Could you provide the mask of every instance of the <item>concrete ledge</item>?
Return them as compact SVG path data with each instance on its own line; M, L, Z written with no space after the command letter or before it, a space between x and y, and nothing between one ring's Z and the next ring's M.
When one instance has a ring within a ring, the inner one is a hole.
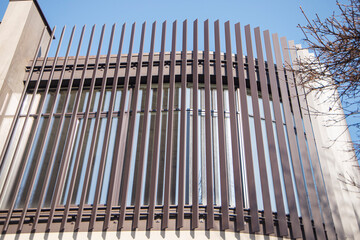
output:
M185 230L177 231L166 231L119 231L97 232L74 232L46 233L18 234L11 234L1 235L0 233L0 238L4 240L16 239L20 240L27 239L50 239L48 240L57 239L74 239L79 240L84 239L88 240L93 239L109 239L113 240L118 239L147 239L145 240L153 239L202 239L206 240L211 239L216 239L257 240L266 240L289 239L287 238L281 238L270 236L264 235L260 235L245 233L238 233L223 231L183 231Z

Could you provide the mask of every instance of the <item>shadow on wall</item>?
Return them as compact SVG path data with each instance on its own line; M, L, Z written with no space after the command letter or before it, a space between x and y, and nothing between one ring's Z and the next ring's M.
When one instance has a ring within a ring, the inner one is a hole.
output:
M5 83L0 91L0 130L1 134L0 143L0 150L2 150L5 143L6 138L9 132L13 119L14 116L21 96L21 92L13 92L13 90Z

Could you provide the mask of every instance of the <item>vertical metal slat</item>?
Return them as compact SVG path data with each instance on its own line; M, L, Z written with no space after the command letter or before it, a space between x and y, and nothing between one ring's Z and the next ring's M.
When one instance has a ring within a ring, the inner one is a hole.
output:
M169 214L170 196L171 184L170 186L171 172L172 155L173 147L173 124L174 104L175 82L175 69L176 61L175 63L176 49L176 39L177 21L173 21L172 41L172 45L170 65L170 87L169 106L168 121L167 144L166 155L165 162L166 160L165 169L165 177L164 200L163 213L162 226L162 230L168 227Z
M290 102L292 107L295 123L297 136L301 154L301 159L306 181L308 197L310 201L310 210L312 214L313 222L315 227L316 233L318 239L326 239L325 234L323 226L323 221L321 217L320 207L318 203L317 195L313 178L312 169L311 163L309 158L306 143L303 126L303 121L300 114L300 109L293 76L293 72L288 69L291 65L288 46L287 45L287 41L285 37L282 37L280 41L281 41L282 50L285 63L285 69L287 77L289 92L290 90Z
M251 140L249 126L249 117L247 105L247 93L246 82L244 72L244 64L242 48L241 37L240 22L235 25L236 40L237 56L238 70L239 82L240 104L241 113L243 130L244 149L246 165L246 170L248 190L250 207L251 223L251 231L256 232L260 231L258 215L257 197L256 194L254 174L253 163L251 148Z
M296 49L295 45L293 41L289 41L289 46L292 63L295 71L295 79L294 83L297 89L300 106L301 108L303 121L311 159L312 165L314 169L315 180L317 188L316 188L319 193L319 197L321 206L321 210L323 214L323 218L325 223L325 231L326 229L328 239L335 239L336 237L335 227L329 204L325 187L321 173L322 172L317 153L315 140L311 126L310 113L308 109L307 102L305 95L305 92L301 84L297 84L298 78L299 78L298 73L299 67L297 62Z
M120 102L120 111L116 134L115 144L114 155L111 165L111 169L107 199L104 224L103 229L105 230L109 228L109 224L111 219L111 214L114 203L113 199L115 195L116 187L120 188L120 183L116 181L117 177L121 179L121 171L118 175L118 170L119 162L122 162L122 156L119 156L122 154L121 147L121 137L123 133L123 126L127 122L127 118L125 115L125 105L128 94L129 78L129 73L131 65L132 49L134 41L135 27L135 22L132 27L130 40L129 47L129 52L127 58L125 77L123 85L124 86L123 91ZM123 24L121 34L116 62L116 66L114 76L114 80L112 92L112 98L111 102L112 106L114 105L117 86L118 84L121 59L121 53L124 40L126 24ZM113 110L111 107L111 113Z
M193 63L192 68L193 74L192 72L193 84L193 109L192 113L193 117L193 123L192 156L192 219L191 228L194 229L198 227L199 211L198 193L198 189L196 185L198 177L198 134L197 130L198 122L198 20L196 19L193 24Z
M65 116L66 107L68 102L74 77L74 72L76 71L73 71L71 78L69 82L68 88L60 118L59 127L55 135L54 140L55 138L54 144L52 148L49 162L54 162L53 158L54 159L56 151L60 137L60 132L63 126L63 124ZM36 229L38 221L40 217L41 211L41 205L43 201L45 190L48 186L44 185L42 191L40 199L38 208L33 221L33 225L32 229L33 231ZM85 25L82 30L80 38L77 52L74 63L73 68L76 69L78 59L81 46L84 33L85 29ZM64 64L62 74L60 78L60 82L58 83L58 87L56 95L57 97L58 95L61 87L65 72L67 63L67 58L64 62ZM76 27L74 25L71 40L70 42L69 40L69 47L66 56L70 55L69 54L70 47L72 40ZM62 168L60 168L60 173L62 173Z
M20 218L18 227L18 231L21 231L23 226L33 188L34 188L36 178L39 168L48 133L51 125L52 117L55 104L52 105L49 117L48 122L45 129L44 137L40 141L40 148L38 157L34 160L36 164L32 170L32 174L28 190L26 196L22 213ZM58 57L66 27L65 25L62 30L60 38L55 55L49 78L47 82L44 94L44 98L40 105L39 109L39 114L36 120L35 125L35 132L37 131L40 121L43 110L48 94L52 80L55 70L56 64L58 60ZM29 150L25 155L25 159L29 159L31 151L35 140L35 134L31 136ZM45 178L45 186L48 182L48 178ZM41 204L37 209L38 212L41 208ZM50 161L49 166L53 163ZM41 199L39 203L42 203ZM56 102L56 98L54 102Z
M83 70L73 110L70 122L70 125L67 136L72 136L76 133L74 132L76 128L78 118L77 117L78 109L80 102L86 75L92 43L95 30L95 24L92 29L89 41L88 48L86 56ZM73 173L71 179L64 211L61 225L60 229L63 230L64 229L70 207L74 187L78 168L79 161L75 161ZM66 145L64 147L64 158L62 161L60 168L60 172L58 176L57 182L61 183L65 173L65 169L71 157L71 141L67 141ZM59 196L61 191L60 184L57 184L55 188L54 195L52 200L50 214L48 219L47 228L50 228L57 204ZM78 48L75 61L74 66L69 85L70 89L74 80L77 63L80 51L80 48ZM82 37L85 30L85 26L84 26L81 37L80 42L82 41Z
M141 198L141 194L143 187L143 174L144 162L145 158L146 142L149 137L148 130L148 124L150 105L151 99L150 99L153 74L153 65L154 49L155 41L156 25L155 21L152 26L152 30L150 48L149 58L148 62L147 81L146 96L144 114L143 126L139 126L139 128L142 127L141 141L140 148L139 164L137 180L137 185L135 197L135 203L134 208L135 206L133 221L133 229L136 229L138 226L140 211Z
M288 154L286 144L286 139L281 110L279 90L275 69L275 65L273 59L270 37L269 31L267 29L264 33L264 40L268 66L269 76L269 81L271 89L273 103L273 107L275 118L276 129L277 133L280 156L283 173L286 192L286 196L290 215L291 231L291 236L294 238L302 238L302 232L300 226L300 222L298 216L294 188L292 182L291 172Z
M128 186L130 170L130 166L132 158L133 153L132 149L133 149L135 129L136 117L137 113L138 97L140 85L140 79L142 64L143 51L144 41L145 36L146 22L144 22L142 26L142 31L140 45L140 49L138 57L137 69L136 76L136 81L133 95L131 103L131 109L130 126L128 135L128 139L126 145L128 146L125 155L124 162L123 179L121 197L121 201L120 216L118 224L118 229L122 229L125 218L126 212L126 204L127 200ZM143 173L138 173L141 174Z
M265 233L269 234L274 232L273 225L271 205L269 191L269 187L267 173L266 165L264 148L261 123L258 95L257 83L255 75L255 70L251 36L250 25L246 25L245 28L246 46L247 50L248 70L252 102L253 111L255 128L256 142L257 150L257 154L259 165L260 178L261 182L262 198L264 210L265 226Z
M236 111L235 94L235 89L233 71L232 51L231 46L230 26L230 22L228 20L225 24L226 53L226 59L227 79L229 95L230 120L231 134L232 154L233 166L234 178L235 198L236 210L235 208L236 218L235 230L238 231L244 230L243 202L242 183L240 172L241 171L240 166L239 139L238 132Z
M283 197L281 189L281 182L279 172L276 150L276 146L274 137L273 126L271 115L270 102L269 95L268 84L265 67L265 63L262 50L262 45L261 41L260 28L258 27L254 29L257 55L259 72L259 78L264 111L266 128L267 142L269 152L271 168L271 173L273 181L275 199L276 205L277 219L277 223L279 230L279 236L287 236L288 232L287 221L285 212L284 205Z
M224 115L223 92L223 85L221 69L222 69L221 64L220 36L219 19L214 23L215 37L215 69L216 77L217 101L218 123L219 145L219 152L220 170L221 196L221 229L224 230L229 228L229 211L228 196L227 167L227 163L225 148L225 128Z
M96 220L99 201L100 201L101 190L103 182L105 165L107 157L108 141L112 119L112 109L109 105L109 113L107 119L106 128L102 147L102 151L100 161L100 165L98 170L98 174L96 187L94 200L92 210L89 226L89 230L93 228ZM114 24L112 28L108 49L108 53L106 59L105 67L103 76L102 81L101 92L98 107L97 117L100 119L100 115L102 107L104 100L107 80L111 54L112 47L115 30L116 25ZM112 92L113 98L115 97L115 92ZM95 145L94 148L95 150Z
M182 40L183 46L181 57L182 64L181 67L181 102L180 137L180 147L179 152L180 150L179 171L178 201L177 224L177 228L183 227L184 215L184 189L185 159L186 147L185 143L186 125L185 119L186 111L186 87L187 75L186 71L187 63L187 20L183 21L183 38Z
M286 124L287 133L288 133L289 144L292 160L294 172L298 194L301 213L306 239L315 239L312 226L310 216L308 203L306 197L306 193L303 176L301 169L302 169L299 156L297 147L295 143L297 142L294 130L294 126L292 114L290 107L289 97L288 92L286 85L286 81L284 73L283 64L281 56L279 41L277 34L273 34L273 40L275 56L276 61L280 87L285 118Z
M79 206L76 220L75 225L75 230L80 227L80 223L82 219L82 215L87 195L87 191L89 182L94 155L96 141L98 132L98 128L100 120L100 114L96 114L95 125L93 131L90 150L89 156L87 161L87 165L84 179L82 188L82 192ZM83 127L81 134L81 137L79 142L79 146L78 153L76 158L76 162L79 162L81 157L81 150L84 144L86 130L89 117L90 110L93 94L94 96L94 91L96 79L96 75L98 68L101 51L102 45L105 29L105 25L103 25L99 43L92 77L91 82L90 91L88 99L87 106L85 112ZM99 103L97 111L101 111L101 107Z
M51 169L53 168L54 161L52 157L50 157L49 165L48 166L46 171L46 175L43 181L44 183L39 197L37 209L32 229L35 230L37 225L38 219L40 215L42 205L49 182L49 178L51 173ZM65 57L63 66L58 84L55 95L54 103L56 103L59 96L60 91L65 72L66 67L70 50L71 48L73 38L75 30L75 26L74 25L69 41L68 46ZM49 121L46 127L46 130L44 136L45 136L40 148L40 152L39 150L40 155L38 158L39 164L43 155L44 148L48 138L48 132L50 128L52 119L54 114L54 110L55 104L53 104L50 111L49 116ZM54 142L54 144L52 148L52 154L55 154L56 149L57 145L57 142ZM58 127L55 139L59 136L61 128L61 123L59 129ZM53 73L52 71L49 81L52 80ZM60 42L62 39L63 34L60 39ZM20 226L19 229L20 231Z
M213 161L211 144L212 140L211 131L211 120L212 116L211 109L211 91L210 84L211 86L210 77L210 62L209 39L209 20L204 21L204 66L205 98L205 121L206 153L206 183L207 195L206 193L207 201L206 212L207 216L206 223L206 229L210 229L214 227L214 212L213 181ZM196 173L196 179L193 180L193 189L198 190L198 178ZM194 132L198 133L198 124L194 128ZM196 110L196 114L198 117L198 109L193 109ZM196 92L196 99L198 99L198 95ZM198 163L196 161L196 166Z
M165 45L166 37L166 21L164 21L162 25L162 30L161 47L159 69L158 78L157 101L156 115L155 126L153 155L152 159L150 187L149 206L147 228L150 229L153 227L154 216L155 204L155 196L157 188L157 181L158 171L157 171L159 159L159 154L160 132L160 127L161 119L162 111L161 113L163 96L164 66Z

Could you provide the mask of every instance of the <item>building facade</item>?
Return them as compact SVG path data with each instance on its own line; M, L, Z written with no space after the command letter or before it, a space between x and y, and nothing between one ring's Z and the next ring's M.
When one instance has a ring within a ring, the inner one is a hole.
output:
M341 239L355 239L359 234L359 198L350 186L339 180L339 176L348 174L358 178L349 161L352 156L349 133L341 134L341 140L333 143L333 139L346 130L346 121L330 127L325 124L332 115L312 115L314 108L325 112L329 106L326 95L305 94L305 89L298 83L301 76L297 73L297 59L311 56L305 50L298 51L293 41L246 25L243 31L240 24L225 23L223 36L219 22L183 22L180 29L176 21L168 27L166 21L159 27L155 21L147 32L145 22L141 27L139 51L134 54L136 25L132 23L130 37L125 34L125 23L119 31L113 24L110 36L105 36L105 24L97 37L94 25L88 35L85 26L80 30L50 29L36 1L18 1L12 0L0 26L1 96L1 108L0 211L0 225L3 239L22 238L78 239L87 238L205 238L264 239L268 238ZM171 52L166 50L166 41L171 42ZM155 51L155 43L160 43L160 52ZM342 115L341 108L336 108L335 113ZM156 28L161 28L161 35L157 36ZM177 41L181 41L181 49L177 49ZM172 38L166 39L169 28ZM210 45L210 38L214 38L214 46ZM143 43L149 38L149 48ZM187 30L191 23L192 31Z

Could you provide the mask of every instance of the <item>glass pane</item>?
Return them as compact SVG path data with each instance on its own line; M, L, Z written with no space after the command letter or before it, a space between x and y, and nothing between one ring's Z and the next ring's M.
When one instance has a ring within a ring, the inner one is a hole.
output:
M301 214L300 208L298 195L297 190L295 179L293 167L292 161L290 148L289 145L288 135L286 129L286 125L284 125L285 138L286 142L287 149L288 153L289 162L290 164L291 176L294 189L296 203L297 207L298 215L300 218ZM295 154L297 154L296 152Z
M193 106L193 92L191 88L187 87L186 90L186 99L185 97L186 105L186 109L191 109Z
M192 182L193 164L193 147L195 143L194 144L193 137L193 112L191 111L186 111L186 133L185 137L186 151L185 173L185 204L187 205L191 205L192 203L192 188L193 180Z
M87 104L89 96L89 90L83 90L83 92L81 93L79 105L78 110L78 112L85 112L85 111Z
M139 164L138 165L140 154L140 148L142 131L143 121L143 113L139 113L135 115L136 119L132 147L130 142L128 140L127 144L125 157L128 154L127 151L132 151L132 157L131 157L129 181L128 190L127 201L127 205L134 205L135 201L136 186L137 187L138 186L137 179L138 174L142 174L138 172ZM134 115L132 114L130 118L131 122Z
M91 174L89 180L87 192L87 203L89 204L93 204L97 186L97 179L99 178L100 160L101 162L102 147L104 142L104 138L107 118L100 118L100 121L97 132L95 147L93 159L88 159L93 161L92 162L91 169ZM93 141L93 139L90 140Z
M91 112L96 112L98 109L99 102L100 98L100 89L94 89L93 95L91 100L90 111Z
M228 194L229 204L231 207L235 207L235 191L234 180L233 163L232 144L231 137L230 118L230 114L226 112L225 117L225 140L226 146L225 144L226 150L226 159L227 167L228 187Z
M259 164L257 152L257 147L255 131L255 126L254 119L253 117L249 117L249 124L251 140L251 145L253 161L254 174L256 191L258 208L259 210L263 210L263 201L262 197L261 180L259 168ZM245 141L247 141L246 138Z
M62 196L61 204L65 204L67 200L69 193L70 195L69 191L74 172L75 165L76 157L78 151L80 138L81 136L81 130L83 126L83 119L78 119L80 120L77 120L75 129L74 133L74 143L72 149L72 154L70 160L69 167L66 175L63 193Z
M65 102L67 93L67 91L60 91L58 96L57 98L57 102L55 106L54 111L55 113L60 112L62 112L64 107Z
M272 211L275 212L277 211L276 207L275 194L274 189L273 178L271 168L271 164L269 152L269 146L267 137L265 120L261 120L262 138L263 136L264 149L265 159L266 163L267 175L269 190L271 205Z
M33 96L31 101L33 102L30 103L31 107L30 110L30 114L38 114L40 111L40 106L39 106L44 97L44 92L39 92L34 95Z
M87 124L83 142L82 146L79 145L79 150L81 147L81 155L80 159L74 161L79 161L78 165L79 164L77 172L75 186L73 190L72 203L73 204L79 204L82 192L86 170L90 152L92 139L93 138L95 122L95 118L90 118ZM81 130L80 127L78 131L82 132L82 128ZM84 127L86 126L81 126Z
M169 88L166 84L163 88L163 107L161 108L165 109L168 109L169 93Z
M153 110L157 108L157 101L158 89L156 88L152 88L152 95L150 97L152 100L152 102L150 106L150 110Z
M179 109L181 105L181 93L180 84L176 84L175 86L174 99L174 109Z
M9 147L5 156L4 161L2 167L0 171L0 180L1 192L5 191L5 193L0 201L0 205L1 209L5 209L9 207L10 201L14 196L13 188L15 185L15 179L19 179L19 172L24 166L24 161L23 156L26 146L29 135L35 134L32 126L34 118L29 118L25 127L22 139L19 142L19 138L25 122L25 118L19 118L16 125L14 129L13 135L9 144ZM17 144L19 144L18 150L16 151Z
M180 111L175 111L173 115L173 128L172 157L171 168L170 195L170 204L176 205L178 201L178 179L179 171L178 173L179 167L179 160L180 154L179 156L180 140Z
M20 115L24 115L28 113L27 112L29 109L30 103L32 98L32 94L30 93L26 93L26 94L23 101L20 113Z
M72 112L74 107L75 100L77 96L78 90L71 90L70 92L70 96L68 102L68 104L66 108L66 112Z
M167 129L167 120L168 114L167 112L163 112L162 114L160 135L160 139L159 160L159 165L158 170L159 168L158 176L157 197L156 204L158 205L162 205L163 203L164 180L165 157L166 153L166 149L167 141L166 137Z
M149 204L149 199L150 191L152 164L153 164L154 142L155 141L154 137L155 133L156 113L150 113L149 117L148 126L148 132L147 134L148 136L146 144L145 153L145 157L144 170L143 187L143 202L144 206ZM156 168L157 170L157 165Z
M105 90L105 94L103 102L102 111L106 112L109 111L110 100L111 100L112 89L108 89L110 88L106 89Z
M56 99L55 91L57 90L53 89L50 89L48 94L47 94L43 108L42 113L48 113L52 110L51 109L55 103L55 97Z
M242 114L240 100L240 90L238 89L237 88L235 97L236 97L237 120L238 124L239 144L240 156L240 160L241 176L242 184L243 198L244 208L249 208L248 191L248 187L246 169L245 151L244 146L243 128L242 121Z
M253 116L253 112L252 97L249 95L247 95L247 99L248 113L250 116Z
M121 98L122 96L123 88L118 88L116 92L116 95L114 107L113 111L119 111L120 109Z
M39 122L38 128L37 128L34 140L34 144L31 146L31 141L28 140L26 148L26 152L30 150L29 148L31 147L31 149L27 164L25 170L24 176L22 180L16 202L16 207L23 207L26 197L31 191L30 186L31 180L36 173L34 170L39 157L40 156L41 142L45 136L45 132L47 124L49 124L49 119L47 118L41 118ZM36 124L33 124L33 130L31 131L34 131L36 127ZM31 136L33 135L28 135Z
M144 110L145 106L146 94L146 89L142 88L140 88L139 91L138 97L137 110L139 111Z
M198 198L199 204L205 205L207 203L207 199L206 195L207 193L206 186L206 137L208 137L205 132L205 112L204 110L196 111L196 109L194 114L198 114L198 181L198 188L199 200ZM204 89L201 89L199 95L198 93L200 106L205 106L205 93Z
M281 159L280 154L279 143L276 128L276 123L273 123L274 134L276 150L278 166L279 166L279 172L281 183L281 187L283 198L285 210L286 214L289 214L288 204L287 201L287 197L285 189L285 184L283 171Z
M224 87L223 94L223 98L224 110L225 112L229 112L230 111L229 106L229 93L228 89L225 89Z
M218 133L218 113L213 111L212 116L212 145L213 153L212 151L213 157L213 173L214 183L213 181L214 187L214 204L217 205L221 205L221 199L220 186L221 186L220 182L220 178L219 151L219 145L218 138L219 140ZM215 92L213 92L213 95L215 95Z
M116 117L114 117L112 121L111 130L110 135L108 141L108 149L106 159L104 174L103 179L101 194L100 202L101 204L105 204L107 199L107 196L109 188L111 171L112 165L112 161L115 160L114 155L115 147L115 142L118 124L118 120L120 120Z

